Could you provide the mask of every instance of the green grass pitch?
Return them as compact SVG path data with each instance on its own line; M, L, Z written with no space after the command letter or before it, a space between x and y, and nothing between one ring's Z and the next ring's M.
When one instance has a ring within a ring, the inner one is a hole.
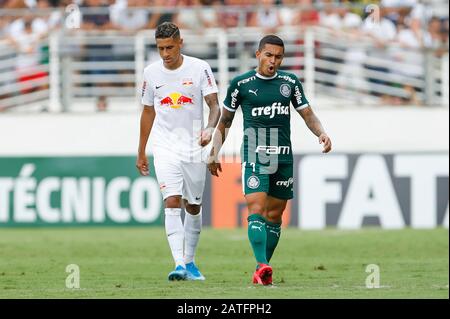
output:
M204 229L200 241L196 261L207 280L203 282L167 282L167 274L174 267L163 227L91 228L34 228L0 229L0 298L244 298L449 298L449 229L419 230L382 230L374 228L351 231L329 229L321 231L301 231L297 229L284 229L280 242L271 263L274 269L274 286L267 287L251 285L251 276L255 265L245 229L227 230ZM80 270L80 289L66 289L67 264L77 264ZM366 288L366 266L374 263L380 268L380 287L371 289Z

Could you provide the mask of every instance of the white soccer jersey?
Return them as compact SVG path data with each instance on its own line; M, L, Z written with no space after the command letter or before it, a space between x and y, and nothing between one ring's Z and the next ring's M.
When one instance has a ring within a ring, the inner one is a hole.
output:
M199 161L202 157L202 147L198 144L200 133L203 127L203 96L218 92L214 76L208 63L199 59L183 55L183 64L175 70L170 70L164 67L162 59L146 67L144 71L144 80L142 88L142 104L149 106L154 106L156 114L151 133L151 140L154 155L176 157L183 161Z

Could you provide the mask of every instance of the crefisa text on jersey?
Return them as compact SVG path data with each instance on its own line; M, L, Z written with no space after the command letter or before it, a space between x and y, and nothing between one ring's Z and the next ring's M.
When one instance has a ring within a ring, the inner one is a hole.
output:
M213 313L216 314L271 314L271 304L265 303L266 304L248 303L229 303L231 304L222 303L220 307L216 306L206 305L189 305L186 303L183 305L178 306L177 313L180 314L202 314L206 317Z

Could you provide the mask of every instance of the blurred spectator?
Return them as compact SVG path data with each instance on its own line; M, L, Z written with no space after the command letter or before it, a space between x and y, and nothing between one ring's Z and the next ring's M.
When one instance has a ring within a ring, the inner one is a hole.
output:
M304 38L303 36L305 28L316 25L319 21L319 12L314 8L312 0L298 0L297 9L293 11L293 20L291 21L291 25L300 27L300 32L298 32L298 36L294 43L298 48L294 54L294 57L298 59L299 62L294 65L290 69L294 71L298 71L301 73L304 68L304 63L300 61L302 61L304 61L304 50L300 49L304 46Z
M408 16L411 12L413 8L417 3L417 0L381 0L381 5L384 10L384 16L395 24L397 24L402 17Z
M147 29L149 24L149 14L147 8L149 4L149 0L117 0L114 4L110 6L110 19L115 28L121 31L131 35L135 34L137 31ZM134 61L135 57L134 47L124 43L122 39L112 39L111 60L129 62ZM98 112L107 109L106 98L102 97L101 96L97 103ZM130 73L135 70L117 70L117 78ZM135 86L131 81L126 82L124 81L120 86L127 87ZM115 86L118 84L110 84Z
M46 21L47 25L49 31L60 27L62 22L62 14L61 10L57 9L49 0L37 0L37 9L41 9L49 11L49 15L46 17Z
M298 25L302 27L315 25L319 23L319 11L314 7L313 6L313 1L311 0L299 0L299 2L298 2L301 6L300 10L294 20L293 24Z
M110 6L110 19L114 27L124 31L135 31L144 29L148 27L149 22L148 15L148 11L144 8L149 6L149 0L116 0L115 4Z
M340 30L342 24L340 16L338 14L338 9L335 5L333 0L323 0L324 5L323 10L320 11L319 16L319 21L320 25L329 29L332 34L334 34ZM320 59L333 63L333 65L336 67L326 68L317 67L318 71L324 73L328 74L329 80L325 80L321 83L328 86L335 86L335 79L338 77L334 77L338 74L337 66L341 65L344 61L342 55L338 55L327 53L325 53L326 47L331 46L334 51L334 45L324 44L324 50L319 49L317 50Z
M409 16L409 19L411 19L411 28L416 32L420 32L420 30L426 29L426 25L427 25L429 20L433 17L433 7L431 6L426 6L422 3L417 3L413 8Z
M102 30L113 29L114 27L109 18L109 15L106 10L105 13L89 12L91 8L109 8L109 4L107 0L84 0L82 4L79 9L87 11L82 14L82 21L81 28L85 30Z
M341 27L344 31L354 33L359 33L362 23L362 19L359 15L352 12L347 8L343 7L339 9L338 13L341 19L342 24Z
M366 15L367 11L369 5L374 5L379 7L380 5L381 0L339 0L341 1L337 1L343 6L347 6L349 9L349 11L356 14L362 18Z
M448 29L448 25L446 29L444 22L443 24L440 19L436 17L432 17L428 23L427 32L425 32L423 40L424 46L427 48L433 49L435 56L441 57L444 52L448 51L448 36L449 38Z
M219 26L218 21L217 13L217 9L219 5L219 0L200 0L201 9L202 13L202 22L205 28L215 28Z
M202 2L198 0L180 0L178 4L180 8L180 10L174 19L174 23L178 25L182 29L187 29L192 30L198 33L205 31L205 29L215 27L217 26L217 14L215 9L211 6L214 1L204 1Z
M325 0L321 2L325 5L321 11L320 10L319 17L319 21L320 25L331 29L340 29L341 25L341 20L338 14L338 9L335 5L333 0Z
M8 9L16 9L27 8L32 7L33 3L33 1L28 1L28 5L25 0L9 0L8 2L7 0L4 7Z
M87 11L82 13L82 22L81 26L82 30L95 31L113 29L115 28L109 18L108 9L105 13L95 12L89 12L91 8L109 8L109 4L107 0L84 0L80 9ZM84 61L94 62L101 61L113 61L114 57L111 53L113 46L110 44L94 44L84 46L85 55L83 58ZM112 73L101 68L87 71L85 73L95 77L96 80L91 83L87 83L88 86L99 88L99 90L92 90L98 95L97 104L97 108L100 109L106 108L106 98L101 91L103 87L109 86L109 84L103 79Z
M342 6L338 6L334 7L331 3L331 1L329 1L324 10L320 14L320 25L321 25L330 29L336 33L340 33L342 30L346 33L350 32L354 33L358 31L361 26L362 22L361 18L358 14L352 13L348 7Z
M63 18L61 10L53 7L53 4L50 3L49 0L38 0L36 5L38 9L46 10L47 14L46 16L40 17L45 21L47 29L46 32L50 33L52 31L57 29L61 27ZM49 64L49 47L47 43L44 43L40 46L43 58L41 61L42 64Z
M365 50L365 48L359 45L361 33L360 30L362 24L362 20L360 16L352 12L346 7L337 8L337 15L339 18L339 32L335 32L340 35L345 41L342 47L340 48L344 50L344 60L337 77L337 86L341 88L352 89L360 92L364 92L368 91L368 86L360 79L363 79L365 74L364 63L367 57Z
M7 37L8 35L10 21L12 20L12 17L2 16L0 20L0 40L1 40Z
M396 62L401 62L399 63L392 63L391 72L407 77L420 79L424 78L424 56L421 50L423 48L423 44L421 40L417 35L409 26L405 20L402 24L398 19L399 24L397 25L398 32L396 40L399 44L398 48L394 46L390 48L390 52ZM401 101L405 104L413 104L418 105L421 103L417 95L416 89L410 84L407 83L402 86L409 95Z
M258 10L252 13L249 20L248 26L255 27L259 27L263 29L265 34L271 34L276 33L278 28L282 25L282 20L278 9L275 5L275 0L258 0Z
M243 12L236 6L243 6L243 0L223 0L224 6L219 9L218 14L218 20L219 26L226 29L238 27L240 25L245 25L246 21L246 17L245 12ZM242 18L242 23L240 22Z
M179 3L179 8L180 10L173 21L182 29L187 29L198 34L204 33L209 28L217 26L217 15L214 7L210 6L204 6L197 0L181 0ZM205 40L206 41L197 42L187 41L183 43L184 52L189 55L204 58L213 58L217 56L215 49L214 41L210 42ZM211 0L208 2L204 2L211 4Z
M294 21L299 11L296 5L298 1L296 0L281 0L281 5L280 3L279 11L281 22L284 25L294 25Z
M217 8L219 0L200 0L201 7L202 13L202 21L203 25L207 28L211 28L218 27L218 21Z
M385 49L395 40L396 34L396 28L393 22L385 17L388 11L382 8L381 7L379 21L369 14L364 21L361 29L363 33L371 38L375 47L368 52L369 57L384 59L386 59L386 53ZM384 63L374 63L369 58L365 66L369 70L376 71L380 73L386 73L382 80L379 75L375 77L369 76L368 81L376 85L383 85L386 89L393 84L384 78L389 78L389 67ZM381 96L383 102L389 104L398 102L397 100L390 98L392 97L385 93L379 94L379 90L370 92L374 95Z
M385 17L387 11L381 7L380 12L380 21L374 21L373 17L369 16L365 19L363 23L362 28L363 33L367 35L372 38L377 46L381 48L385 47L389 44L395 39L396 35L396 28L393 22Z
M170 11L172 9L176 6L178 0L152 0L153 3L151 5L153 10L151 14L150 19L148 26L150 29L154 29L160 24L164 22L173 22L174 20L175 13Z
M15 68L17 73L18 81L21 85L21 93L27 93L46 88L47 84L40 86L32 85L31 81L40 79L47 76L47 73L39 70L39 67L42 57L40 49L40 40L46 36L46 31L41 31L34 27L36 19L30 14L19 20L21 24L17 23L13 33L11 34L9 39L11 44L15 47L18 53L15 63Z
M29 13L21 18L15 20L9 25L8 29L9 37L14 38L20 34L22 34L25 29L25 22L31 23L32 32L36 34L48 33L48 26L46 20L40 17L32 15L33 14Z

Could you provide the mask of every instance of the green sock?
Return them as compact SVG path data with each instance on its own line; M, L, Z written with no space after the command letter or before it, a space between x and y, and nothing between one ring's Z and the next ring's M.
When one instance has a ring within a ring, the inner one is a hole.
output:
M266 244L267 236L266 232L265 219L261 215L253 214L248 217L248 237L252 247L257 263L269 264L266 257Z
M281 233L281 223L274 223L267 221L266 222L266 231L267 235L266 246L266 256L268 261L270 262L270 260L278 243Z

